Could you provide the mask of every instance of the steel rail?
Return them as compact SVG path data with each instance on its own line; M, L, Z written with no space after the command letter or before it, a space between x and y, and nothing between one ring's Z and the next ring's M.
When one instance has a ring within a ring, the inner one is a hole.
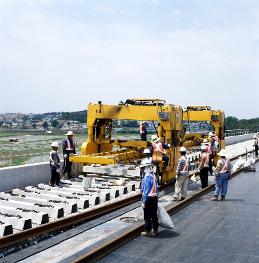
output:
M48 223L26 230L9 235L0 238L0 249L6 248L18 243L38 236L45 235L52 232L63 229L68 228L79 223L82 223L98 217L104 215L131 204L140 200L141 195L140 193L133 196L102 206L89 211L81 212L77 214L68 216L58 220ZM239 158L237 157L246 155L246 153L230 159L232 160ZM180 203L183 205L189 200L187 199ZM211 185L207 188L213 188L215 185Z
M144 227L144 223L137 223L130 229L116 237L94 249L94 250L88 252L81 256L77 259L72 262L77 263L86 262L90 263L95 262L106 256L112 252L140 235L141 231L143 231ZM194 195L189 197L177 204L170 204L164 207L170 215L175 214L191 204L203 196L214 190L216 184L212 184L205 188L199 191ZM236 176L243 171L243 168L236 171L231 175L230 180ZM257 158L256 162L259 160Z

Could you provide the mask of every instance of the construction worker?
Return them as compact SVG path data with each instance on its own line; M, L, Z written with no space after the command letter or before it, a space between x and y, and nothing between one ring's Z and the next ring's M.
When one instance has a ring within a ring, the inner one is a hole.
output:
M180 201L184 200L186 198L187 194L187 190L189 178L189 163L188 159L186 155L186 149L185 147L181 147L180 150L181 157L179 159L176 171L175 193L173 200Z
M208 186L208 179L209 163L209 159L210 157L208 151L207 153L207 149L206 145L202 145L201 148L202 152L198 169L199 169L200 173L201 186L203 190L205 188Z
M54 142L51 144L52 150L49 154L50 166L51 173L50 186L54 186L55 185L59 186L60 182L60 174L59 170L60 166L60 159L57 152L58 148L58 142Z
M208 170L211 175L213 174L213 169L212 171L213 164L214 154L212 150L212 144L206 139L204 139L202 145L205 145L206 147L206 151L209 155L209 163ZM213 136L213 133L210 133L209 136Z
M63 164L63 174L66 174L67 172L67 178L70 179L71 179L71 172L72 162L69 162L69 155L76 154L75 146L75 142L73 139L73 131L69 131L64 135L67 135L67 138L63 140L62 146L63 150L64 163Z
M158 161L156 155L161 155L161 161L164 161L164 165L167 166L169 162L169 158L167 157L165 153L165 149L169 149L170 148L170 144L166 144L161 142L159 137L156 135L152 135L151 138L152 145L151 148L151 152L155 158L154 162L155 161Z
M142 194L142 206L144 210L144 217L145 223L144 228L144 232L141 233L142 236L156 236L158 233L158 220L157 216L158 196L158 186L153 168L152 162L151 161L146 159L140 166L140 167L144 168L144 177L143 177L141 190Z
M145 124L147 123L144 121L143 120L140 124L139 128L140 132L140 136L142 141L147 141L147 130Z
M254 138L253 144L255 151L255 156L257 159L258 155L258 138L255 134L253 137L253 140Z
M216 188L214 194L214 198L210 199L213 201L218 201L218 197L221 193L221 201L224 201L227 193L228 183L229 178L231 174L232 165L230 161L226 158L226 153L224 149L222 149L218 154L221 158L218 160L215 171L216 177Z

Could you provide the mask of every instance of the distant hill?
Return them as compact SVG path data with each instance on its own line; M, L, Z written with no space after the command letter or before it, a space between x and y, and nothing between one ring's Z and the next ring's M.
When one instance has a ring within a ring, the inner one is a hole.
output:
M238 129L248 129L253 132L258 132L259 130L259 118L245 119L241 119L239 121L236 117L230 116L225 118L225 125L227 130Z

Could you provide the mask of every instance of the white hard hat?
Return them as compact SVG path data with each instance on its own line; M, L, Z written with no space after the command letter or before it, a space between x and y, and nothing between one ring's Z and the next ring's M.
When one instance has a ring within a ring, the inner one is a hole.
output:
M157 135L153 135L152 134L151 139L153 142L158 142L160 140L158 136Z
M52 142L51 147L58 147L58 145L59 147L58 142L54 141L56 142Z
M205 139L204 138L203 143L208 143L208 141L209 140Z
M65 135L69 136L73 136L73 134L74 136L73 131L68 131Z
M201 148L201 150L207 150L207 147L204 145L202 145Z
M258 137L255 135L252 137L255 139Z
M140 166L139 165L140 169L142 167L152 166L153 165L152 162L152 158L146 158L142 160Z
M151 153L149 149L145 149L143 153L146 154L150 154Z
M180 152L186 152L186 148L184 147L180 147Z
M213 132L209 132L209 136L212 137L214 135Z
M226 152L223 148L218 154L219 156L224 157L226 156Z

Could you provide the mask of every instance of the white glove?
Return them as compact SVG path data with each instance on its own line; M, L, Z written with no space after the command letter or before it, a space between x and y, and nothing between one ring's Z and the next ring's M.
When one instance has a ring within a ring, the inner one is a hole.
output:
M59 173L59 169L57 167L56 172Z
M144 203L141 204L144 210L145 207L145 204Z
M67 154L63 154L65 155L62 157L67 158Z
M215 173L216 168L214 165L212 168L213 173L214 171Z
M197 169L197 173L200 173L200 169L198 167Z
M169 143L168 145L169 149L171 146Z

